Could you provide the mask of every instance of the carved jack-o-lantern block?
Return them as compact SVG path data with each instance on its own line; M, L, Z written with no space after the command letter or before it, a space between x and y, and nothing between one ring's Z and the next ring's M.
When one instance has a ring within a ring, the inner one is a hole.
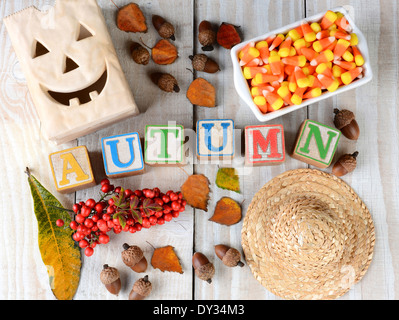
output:
M40 119L44 135L58 144L67 142L97 130L127 117L137 115L139 112L121 67L109 34L101 9L95 0L57 0L56 4L53 9L43 12L32 6L5 18L4 21L28 84L29 89Z

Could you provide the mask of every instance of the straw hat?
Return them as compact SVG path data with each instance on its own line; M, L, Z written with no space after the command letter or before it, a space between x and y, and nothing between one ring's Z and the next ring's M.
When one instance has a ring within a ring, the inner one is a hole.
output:
M248 264L256 279L272 293L285 299L334 299L343 295L364 276L372 259L375 240L374 226L371 215L363 202L347 184L335 176L314 169L299 169L286 172L271 180L254 196L244 219L242 233L242 246Z

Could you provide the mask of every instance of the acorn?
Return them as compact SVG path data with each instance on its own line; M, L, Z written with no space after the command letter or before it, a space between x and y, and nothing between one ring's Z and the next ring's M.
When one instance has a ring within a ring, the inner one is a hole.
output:
M203 20L199 25L199 30L198 39L200 43L203 47L202 48L203 51L210 51L214 50L213 44L216 42L216 32L212 29L212 25L209 21Z
M101 282L105 285L106 288L111 294L118 295L121 288L121 282L119 272L116 268L110 267L106 264L104 266L103 264L103 269L100 274L100 278Z
M148 275L144 276L146 277L140 279L135 282L131 291L129 295L129 300L142 300L144 299L151 293L152 289L152 285L150 281L148 279Z
M153 15L152 18L152 22L155 28L161 37L165 39L170 39L175 42L175 35L174 37L175 30L173 25L167 21L162 17L158 15Z
M358 124L356 120L355 121L355 117L354 113L348 110L340 110L336 108L334 111L335 115L334 120L334 124L336 128L340 130L344 136L351 140L357 140L359 136L360 132Z
M205 255L199 252L197 252L193 255L192 259L192 263L195 273L200 279L209 282L207 283L212 283L212 278L215 273L215 269L214 266L208 259Z
M153 83L157 85L160 89L166 92L176 92L176 93L180 91L180 88L176 79L171 75L167 73L155 73L151 74L151 79Z
M356 159L359 153L357 151L352 154L346 154L340 157L333 167L332 172L335 176L340 177L345 175L355 170L355 169L357 165L357 161Z
M208 73L215 73L219 71L220 71L219 65L213 60L209 58L204 54L197 54L195 55L190 55L189 57L191 61L192 59L192 64L193 68L197 71L202 71Z
M146 258L145 258L142 250L137 246L131 246L125 243L123 246L124 251L122 253L122 259L124 263L134 271L140 273L145 272L148 264Z
M133 42L130 48L131 52L131 55L135 63L136 62L138 64L146 65L149 63L150 59L150 55L149 51L140 44L136 42Z
M223 264L224 264L229 267L234 267L238 266L243 267L244 263L240 261L241 259L241 254L237 249L224 245L220 244L215 246L215 252L218 257L222 260Z

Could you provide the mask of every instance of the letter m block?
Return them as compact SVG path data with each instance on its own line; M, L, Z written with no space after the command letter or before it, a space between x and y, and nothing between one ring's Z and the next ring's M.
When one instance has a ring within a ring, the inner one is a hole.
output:
M249 166L276 165L283 163L285 160L285 145L284 130L282 125L260 125L258 126L247 126L245 129L245 144L246 148L245 155L246 155L245 164Z
M336 129L323 124L321 124L311 120L305 120L300 129L298 135L294 150L293 149L292 157L296 159L319 168L326 168L330 166L337 148L341 133L340 131Z

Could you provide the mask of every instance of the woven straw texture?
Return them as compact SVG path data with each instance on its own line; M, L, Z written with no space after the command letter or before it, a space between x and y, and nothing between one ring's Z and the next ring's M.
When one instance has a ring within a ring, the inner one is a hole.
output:
M285 172L270 181L254 196L244 219L242 233L242 245L246 260L255 278L272 293L282 298L292 300L328 300L340 297L364 276L372 260L375 237L374 225L369 210L353 190L339 178L318 170L308 169L300 169Z

